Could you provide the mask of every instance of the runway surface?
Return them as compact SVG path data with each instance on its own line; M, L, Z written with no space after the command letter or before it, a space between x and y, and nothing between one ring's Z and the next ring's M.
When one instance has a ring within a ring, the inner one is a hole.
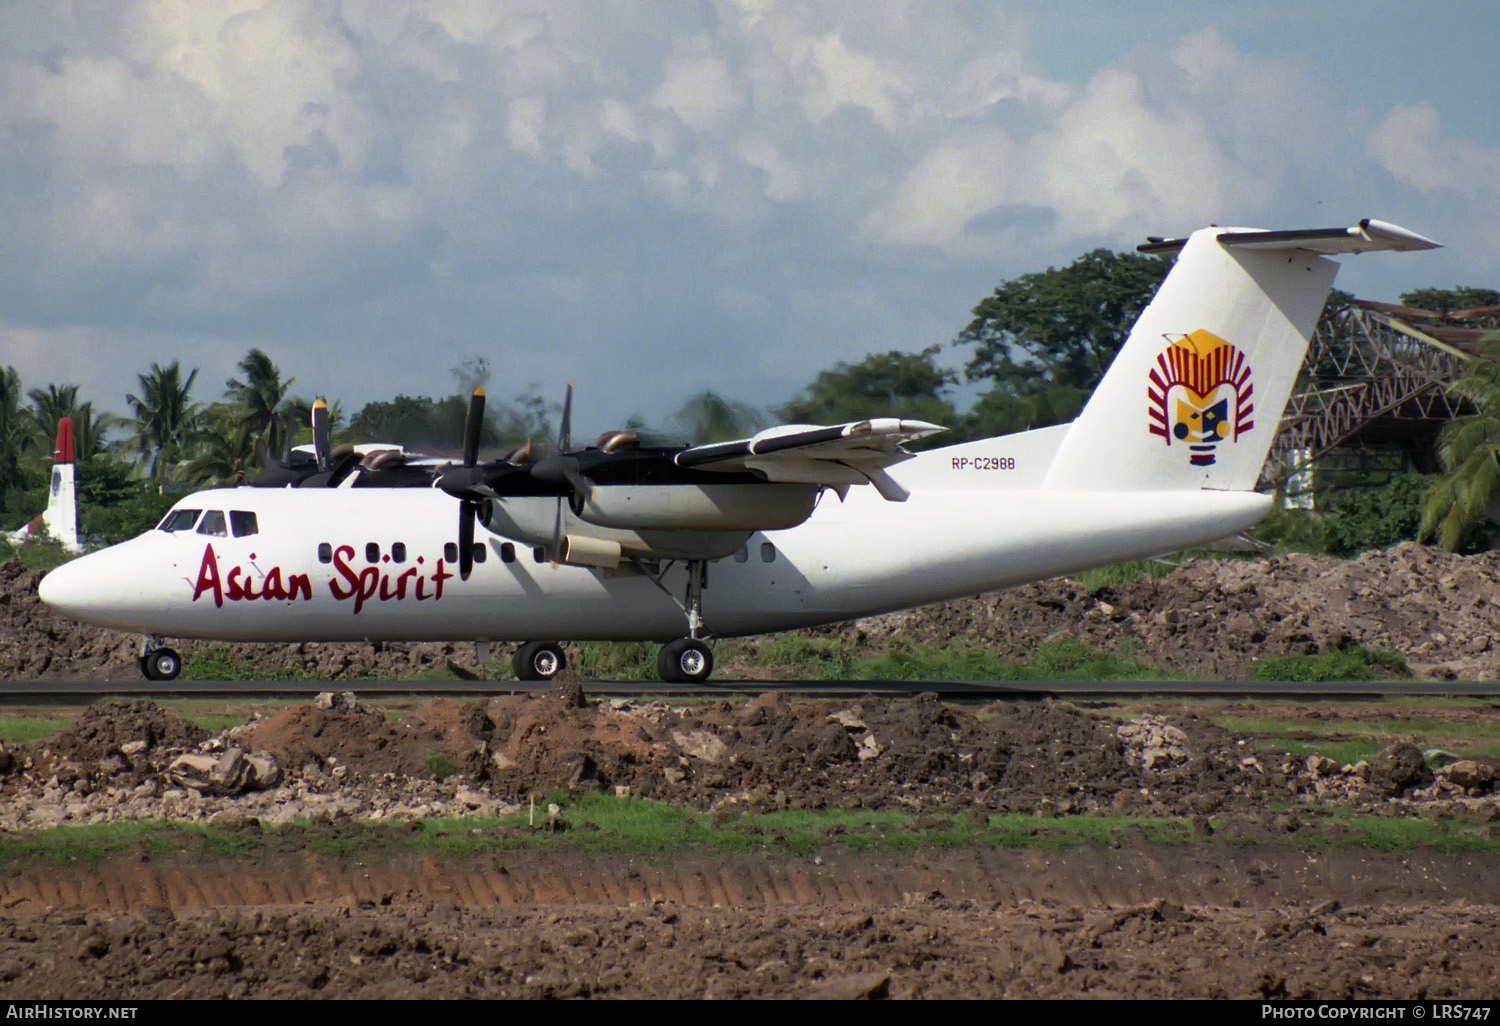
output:
M584 692L595 697L722 697L769 692L818 697L905 696L934 692L947 699L998 700L1061 698L1076 700L1144 697L1284 698L1307 699L1367 700L1393 696L1459 696L1500 699L1500 682L1430 681L1393 681L1302 683L1285 682L1039 681L1013 682L876 680L870 681L723 681L694 685L644 681L585 681ZM0 683L0 704L85 703L103 697L304 697L327 691L352 691L365 696L473 696L546 692L547 682L354 680L350 681L119 681L20 681Z

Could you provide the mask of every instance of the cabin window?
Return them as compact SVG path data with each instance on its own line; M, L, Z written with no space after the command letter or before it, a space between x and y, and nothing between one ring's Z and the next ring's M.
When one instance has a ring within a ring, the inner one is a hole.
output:
M331 543L324 542L319 544L317 550L319 562L326 564L331 563L333 559L333 552Z
M244 511L234 510L229 513L230 524L234 537L243 537L258 534L258 523L257 514L252 511Z
M456 563L458 560L458 547L456 543L452 542L444 543L443 551L445 560L450 563Z
M394 563L405 563L407 555L405 544L401 542L392 543L391 550L391 558Z
M733 555L734 561L738 563L747 563L749 556L747 546L742 545Z
M472 547L472 558L474 563L485 563L487 556L487 546L483 543L474 543Z
M544 547L535 547L533 550L533 556L534 562L540 564L547 561L546 550Z
M514 563L516 558L515 548L514 543L506 542L501 544L501 558L504 563Z
M776 555L776 550L774 544L769 542L763 542L760 548L761 562L768 563L774 562Z
M225 516L222 511L212 510L205 513L197 529L197 533L221 537L226 537L228 533Z
M177 509L168 513L159 526L160 530L170 532L189 530L193 527L202 511L197 509Z

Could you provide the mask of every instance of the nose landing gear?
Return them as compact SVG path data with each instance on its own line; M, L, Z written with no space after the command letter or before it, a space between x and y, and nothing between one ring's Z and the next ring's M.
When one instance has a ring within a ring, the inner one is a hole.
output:
M171 681L178 677L182 669L182 658L178 652L161 644L159 639L152 636L145 636L142 642L138 663L143 675L150 681Z

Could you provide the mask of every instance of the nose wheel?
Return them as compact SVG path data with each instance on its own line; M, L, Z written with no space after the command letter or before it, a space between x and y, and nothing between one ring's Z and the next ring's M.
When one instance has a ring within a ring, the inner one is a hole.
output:
M171 681L179 676L183 665L181 656L177 651L159 644L152 638L147 638L143 643L138 662L143 675L150 681Z
M546 681L554 678L566 667L566 658L560 645L556 643L534 641L523 644L513 655L513 669L518 679L528 681Z
M713 668L713 658L711 650L703 641L693 638L680 638L660 648L657 661L658 673L661 680L672 683L700 683L709 677Z

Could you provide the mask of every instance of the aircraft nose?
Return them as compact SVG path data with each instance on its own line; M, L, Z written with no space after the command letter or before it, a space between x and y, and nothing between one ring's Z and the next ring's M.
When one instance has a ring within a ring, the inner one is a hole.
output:
M98 588L90 583L90 574L85 565L91 557L82 557L51 570L38 585L38 595L42 602L57 612L74 619L86 619L93 603L97 601Z
M96 625L126 630L136 629L143 615L151 611L151 603L142 563L129 542L75 559L54 569L45 576L38 587L39 598L52 609L68 618Z

